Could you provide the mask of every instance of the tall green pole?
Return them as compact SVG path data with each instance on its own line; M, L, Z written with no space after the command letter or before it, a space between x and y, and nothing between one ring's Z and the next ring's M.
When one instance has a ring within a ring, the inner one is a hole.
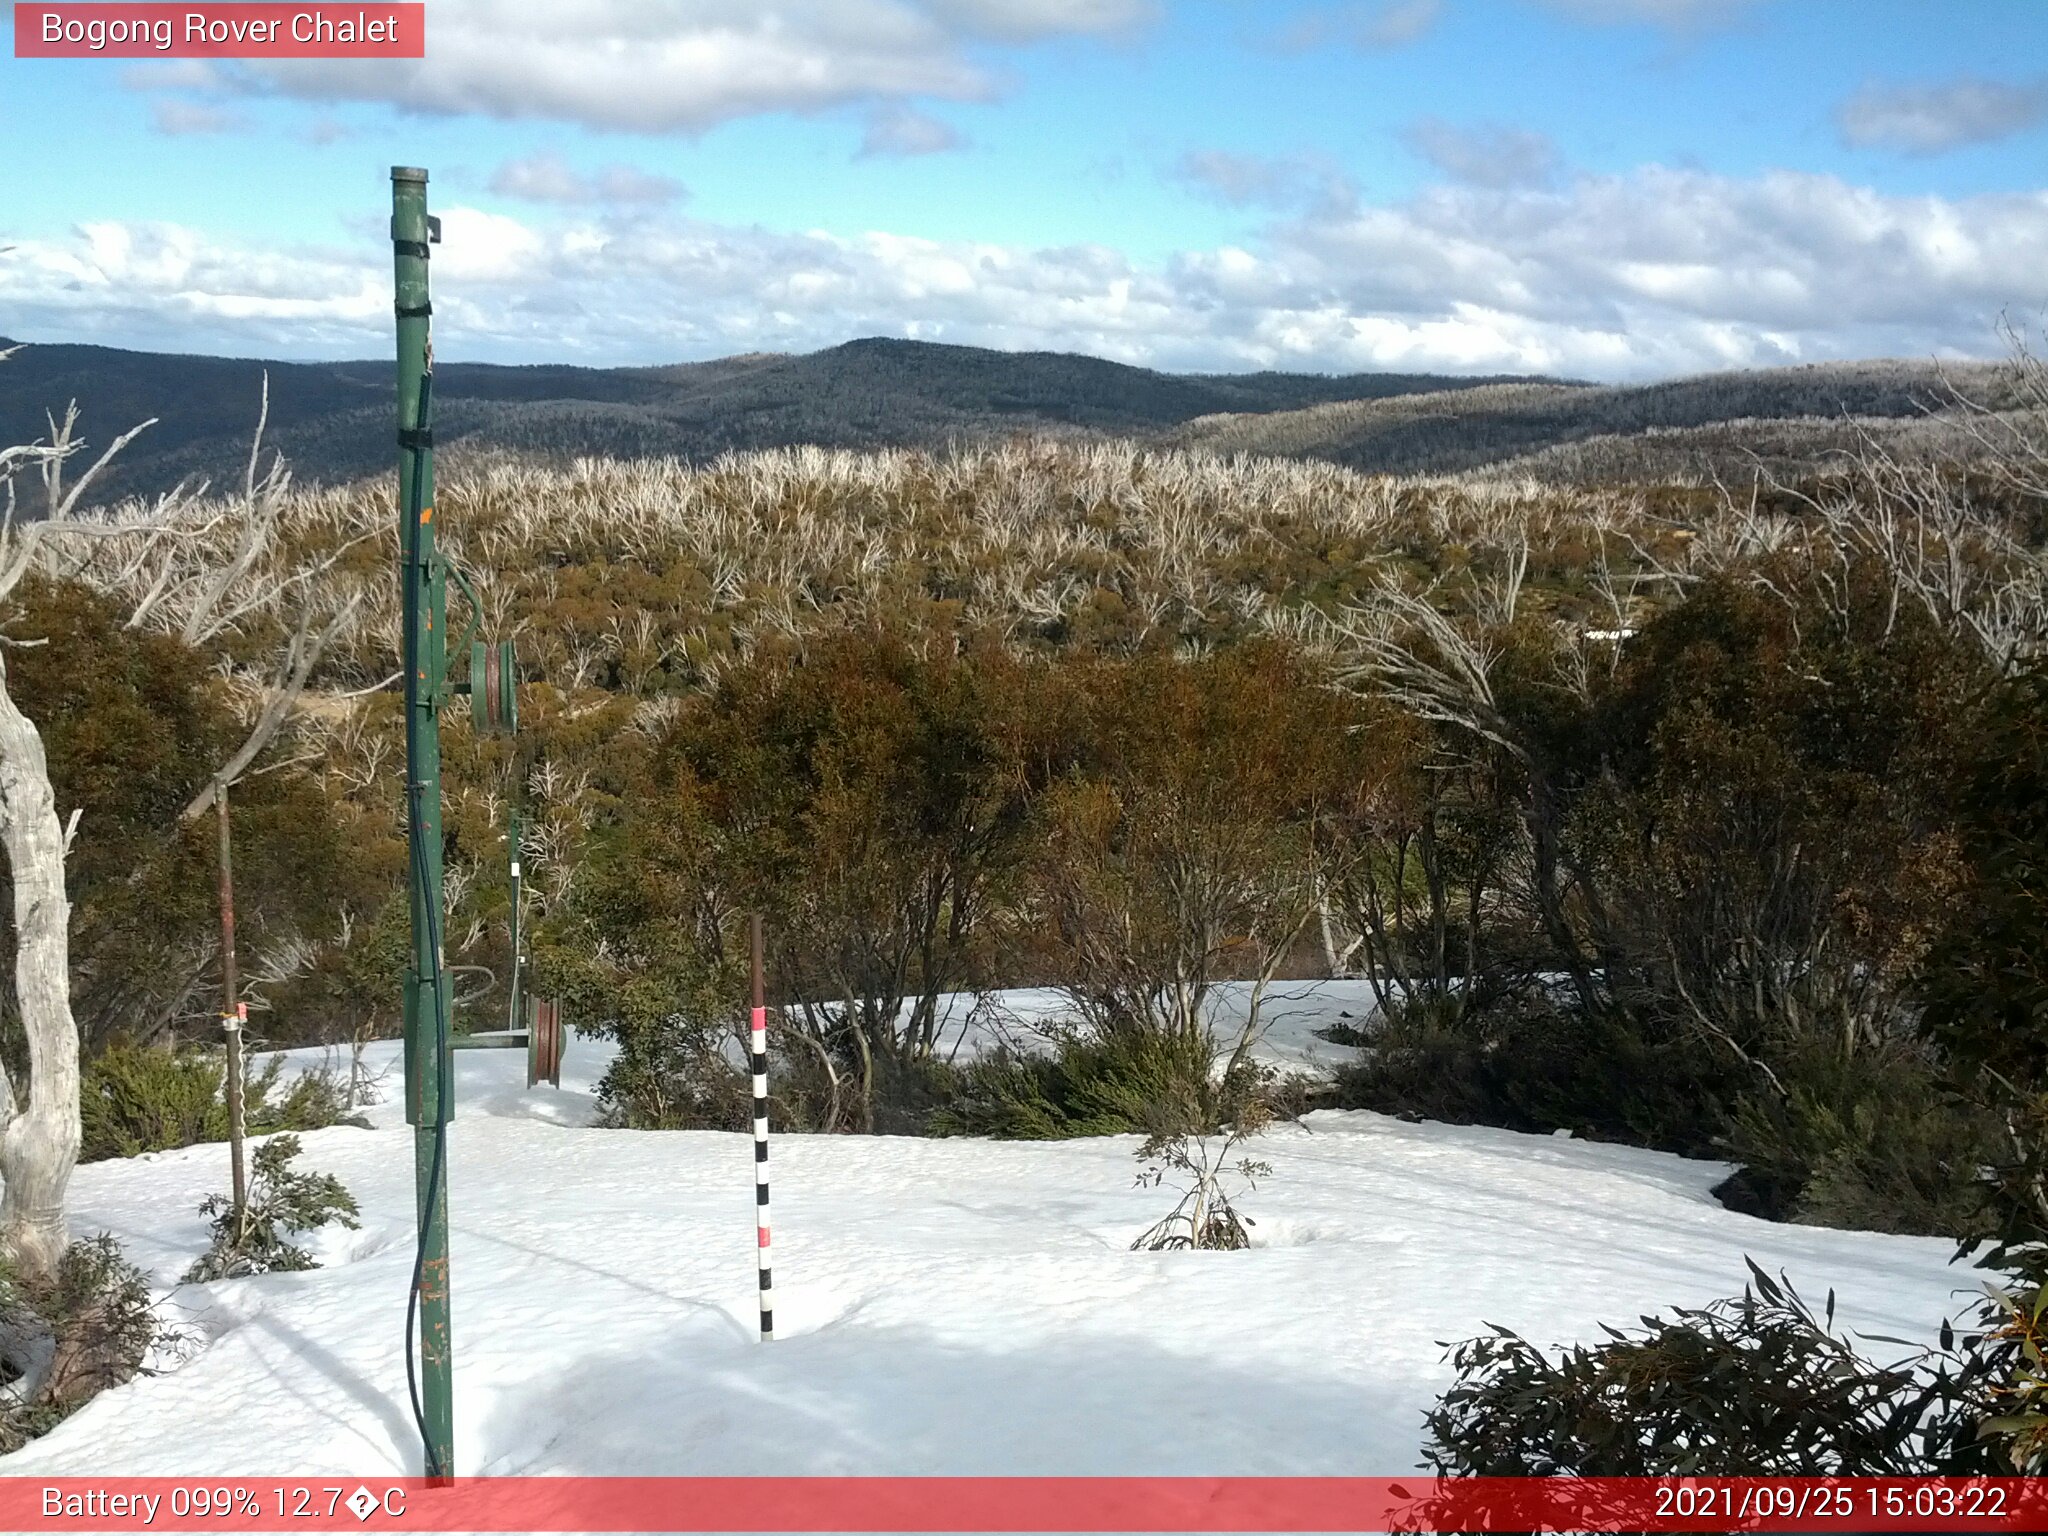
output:
M426 170L394 166L392 176L399 447L399 492L407 746L407 808L412 949L404 987L405 1071L408 1121L414 1127L419 1239L415 1277L419 1379L414 1391L424 1445L424 1472L431 1478L452 1478L452 1395L446 1146L446 1127L452 1108L452 1078L442 944L443 882L438 714L446 692L446 575L436 554L431 429L432 360L428 268L432 224L426 210Z

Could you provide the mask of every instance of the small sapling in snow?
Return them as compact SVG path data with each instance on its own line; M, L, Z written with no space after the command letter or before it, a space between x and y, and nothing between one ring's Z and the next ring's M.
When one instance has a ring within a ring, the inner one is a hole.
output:
M254 1152L248 1204L238 1211L229 1196L215 1194L200 1205L201 1214L213 1217L213 1243L184 1277L189 1283L283 1271L300 1271L318 1267L312 1255L290 1239L335 1220L351 1230L359 1227L357 1202L335 1176L293 1170L289 1165L301 1149L297 1136L282 1133L266 1142Z
M1139 1187L1176 1189L1182 1196L1171 1212L1133 1241L1132 1250L1160 1251L1178 1249L1240 1250L1252 1246L1248 1229L1255 1222L1235 1208L1237 1200L1256 1189L1258 1180L1272 1175L1270 1164L1247 1157L1230 1160L1242 1143L1262 1128L1262 1121L1236 1124L1215 1135L1196 1133L1155 1134L1140 1147L1139 1156L1151 1164L1136 1177Z

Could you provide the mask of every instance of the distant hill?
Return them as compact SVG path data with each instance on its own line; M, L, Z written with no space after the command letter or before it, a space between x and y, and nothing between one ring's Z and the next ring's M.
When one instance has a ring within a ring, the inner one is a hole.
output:
M1426 375L1170 374L1072 354L1016 353L889 339L864 339L808 355L759 354L688 365L608 369L443 363L435 374L436 434L442 448L493 447L560 455L711 457L721 452L811 443L836 447L922 446L1022 432L1153 438L1204 417L1241 417L1423 393L1434 398L1484 386L1535 382ZM145 353L82 345L30 345L0 367L0 442L24 442L45 433L44 415L78 399L86 436L95 444L152 415L159 423L128 449L109 493L154 492L189 474L229 483L240 476L266 370L270 385L270 444L285 451L301 481L337 482L383 472L392 464L393 365L388 361L297 363Z
M1927 412L1944 394L1944 375L1933 364L1874 361L1712 374L1644 386L1606 386L1531 377L1458 378L1423 374L1170 374L1073 354L1021 353L873 338L805 355L756 354L675 366L606 369L442 363L435 374L436 434L445 453L502 448L546 455L707 459L722 452L808 444L853 448L928 446L1017 434L1130 438L1164 447L1323 459L1368 472L1433 475L1497 467L1553 480L1608 481L1745 473L1757 456L1780 472L1812 465L1869 430L1888 441L1928 444L1940 434ZM270 376L270 445L284 449L301 481L339 482L388 472L393 458L391 362L287 363L146 353L87 346L30 345L0 367L0 442L25 442L45 433L43 414L77 398L93 444L153 415L160 422L131 447L106 493L156 492L189 475L230 483L240 478L265 372ZM1974 390L1996 379L1990 365L1958 365L1947 378Z
M1975 391L1991 384L1997 374L1989 364L1952 365L1881 360L1719 373L1639 386L1589 387L1543 382L1492 383L1464 390L1316 404L1298 410L1201 418L1163 434L1164 443L1211 450L1325 459L1364 471L1398 474L1445 473L1508 465L1557 478L1632 478L1716 471L1756 450L1778 464L1809 460L1853 442L1845 418L1854 418L1886 437L1925 423L1930 410L1944 401L1947 382Z

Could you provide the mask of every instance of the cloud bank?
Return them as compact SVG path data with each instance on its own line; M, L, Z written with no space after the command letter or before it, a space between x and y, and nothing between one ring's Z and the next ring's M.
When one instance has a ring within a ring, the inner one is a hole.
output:
M434 0L429 57L416 61L295 60L205 65L158 82L210 96L277 95L324 103L374 102L423 113L561 121L601 130L700 132L727 121L767 112L805 112L926 98L981 101L996 95L1001 82L980 54L987 45L1019 45L1062 36L1112 36L1142 28L1159 14L1153 0L778 0L578 0L572 4L534 4L529 0Z
M1619 176L1583 176L1558 189L1449 185L1391 205L1326 202L1268 223L1257 240L1140 263L1101 245L1042 248L930 240L897 233L775 232L634 209L629 216L572 206L533 222L451 206L435 266L437 338L443 356L513 361L660 362L755 350L809 350L868 333L1080 352L1175 369L1534 371L1623 380L1724 368L1879 355L1997 355L1996 316L2048 306L2048 191L1953 198L1888 196L1826 176L1785 172L1747 179L1652 167ZM376 244L318 249L233 247L182 227L101 222L0 255L0 308L18 334L241 354L375 357L389 347L388 255Z

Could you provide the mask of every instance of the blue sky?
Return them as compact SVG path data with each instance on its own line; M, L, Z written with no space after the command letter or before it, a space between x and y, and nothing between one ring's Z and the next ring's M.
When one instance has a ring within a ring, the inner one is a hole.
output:
M175 64L0 59L0 134L12 150L0 232L0 334L290 358L379 355L388 343L387 167L426 164L450 235L437 269L437 348L448 357L634 363L822 346L865 333L1083 351L1164 367L1541 371L1620 379L1851 356L1991 355L2000 312L2035 318L2048 303L2048 6L2026 0L960 0L578 0L431 0L425 63Z

